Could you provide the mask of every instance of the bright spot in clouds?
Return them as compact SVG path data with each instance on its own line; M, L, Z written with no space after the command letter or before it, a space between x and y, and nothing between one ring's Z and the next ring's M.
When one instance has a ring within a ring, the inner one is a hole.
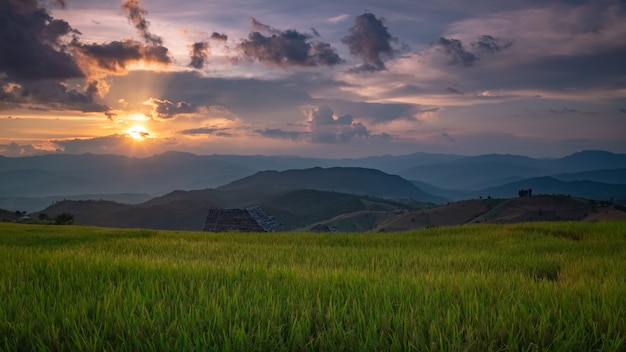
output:
M126 131L127 135L137 141L142 141L147 138L149 138L150 134L144 126L140 125L134 125Z

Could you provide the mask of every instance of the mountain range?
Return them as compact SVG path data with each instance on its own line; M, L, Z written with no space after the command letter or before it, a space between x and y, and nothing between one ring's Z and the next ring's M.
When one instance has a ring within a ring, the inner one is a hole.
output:
M14 158L0 157L0 208L32 212L41 210L51 204L64 200L99 200L138 205L177 190L183 191L202 190L211 191L233 204L233 199L243 202L297 190L312 190L342 193L398 201L403 199L435 204L482 197L487 198L516 197L519 189L533 188L535 194L561 194L584 198L622 202L626 199L626 155L602 151L584 151L560 158L542 159L523 156L497 154L474 156L420 153L401 156L382 156L354 159L329 159L280 156L195 155L189 153L169 152L146 158L94 154L68 155L61 154Z

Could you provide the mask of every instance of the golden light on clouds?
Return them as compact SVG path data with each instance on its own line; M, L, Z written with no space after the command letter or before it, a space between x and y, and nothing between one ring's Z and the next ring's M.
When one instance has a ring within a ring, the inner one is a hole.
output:
M144 126L137 124L129 128L126 132L127 135L132 138L136 141L142 141L148 138L150 138L150 133Z

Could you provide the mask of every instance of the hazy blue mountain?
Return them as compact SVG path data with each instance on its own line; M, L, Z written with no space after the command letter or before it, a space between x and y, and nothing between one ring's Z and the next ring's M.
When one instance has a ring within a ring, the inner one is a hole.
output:
M406 179L421 181L442 188L468 190L478 190L499 185L519 179L547 176L564 173L575 173L603 169L620 169L626 167L626 154L617 154L601 151L585 151L557 159L539 159L522 156L493 154L460 158L446 162L410 167L398 174Z
M589 150L576 153L559 159L555 159L553 163L556 167L564 172L577 172L607 169L615 169L626 168L626 154L615 154L610 152Z
M428 193L437 196L451 200L459 200L472 198L474 195L474 193L469 191L449 189L437 187L421 181L410 181L419 188Z
M88 154L77 155L55 154L16 158L0 157L0 198L68 197L89 194L99 195L128 193L158 196L174 190L185 190L215 188L262 171L271 170L282 171L294 169L349 167L376 169L389 174L398 175L406 179L424 182L439 189L439 192L425 191L439 196L439 202L443 198L462 199L462 192L477 191L530 178L548 176L567 181L581 181L586 180L604 183L616 183L623 177L626 166L626 155L600 151L584 151L566 157L554 159L539 159L522 156L493 154L477 156L467 156L421 153L399 156L381 156L353 159L335 159L305 158L294 156L279 156L197 155L179 152L169 152L145 158ZM414 191L402 191L410 197L425 196ZM342 176L331 182L343 183ZM246 192L240 192L240 197L246 197Z
M408 179L421 181L441 188L467 190L477 190L491 186L498 185L506 182L512 178L526 178L551 174L555 170L524 165L518 165L505 162L471 160L463 163L457 162L420 166L409 169L400 173L401 176Z
M626 184L626 168L619 169L599 170L588 171L573 173L566 173L554 175L552 177L560 180L567 181L589 181L605 183L616 184Z
M538 177L485 189L481 190L479 193L486 196L501 198L513 198L518 196L518 190L531 188L534 195L543 194L559 194L598 200L622 200L626 199L626 184L611 184L588 181L564 181L556 179L552 177Z

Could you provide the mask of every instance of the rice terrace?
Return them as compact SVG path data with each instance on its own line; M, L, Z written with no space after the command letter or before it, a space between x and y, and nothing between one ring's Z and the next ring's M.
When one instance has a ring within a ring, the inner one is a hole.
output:
M626 351L626 224L623 220L592 222L551 222L441 227L394 233L219 233L0 223L0 351L89 351L100 350L151 351L355 351Z

